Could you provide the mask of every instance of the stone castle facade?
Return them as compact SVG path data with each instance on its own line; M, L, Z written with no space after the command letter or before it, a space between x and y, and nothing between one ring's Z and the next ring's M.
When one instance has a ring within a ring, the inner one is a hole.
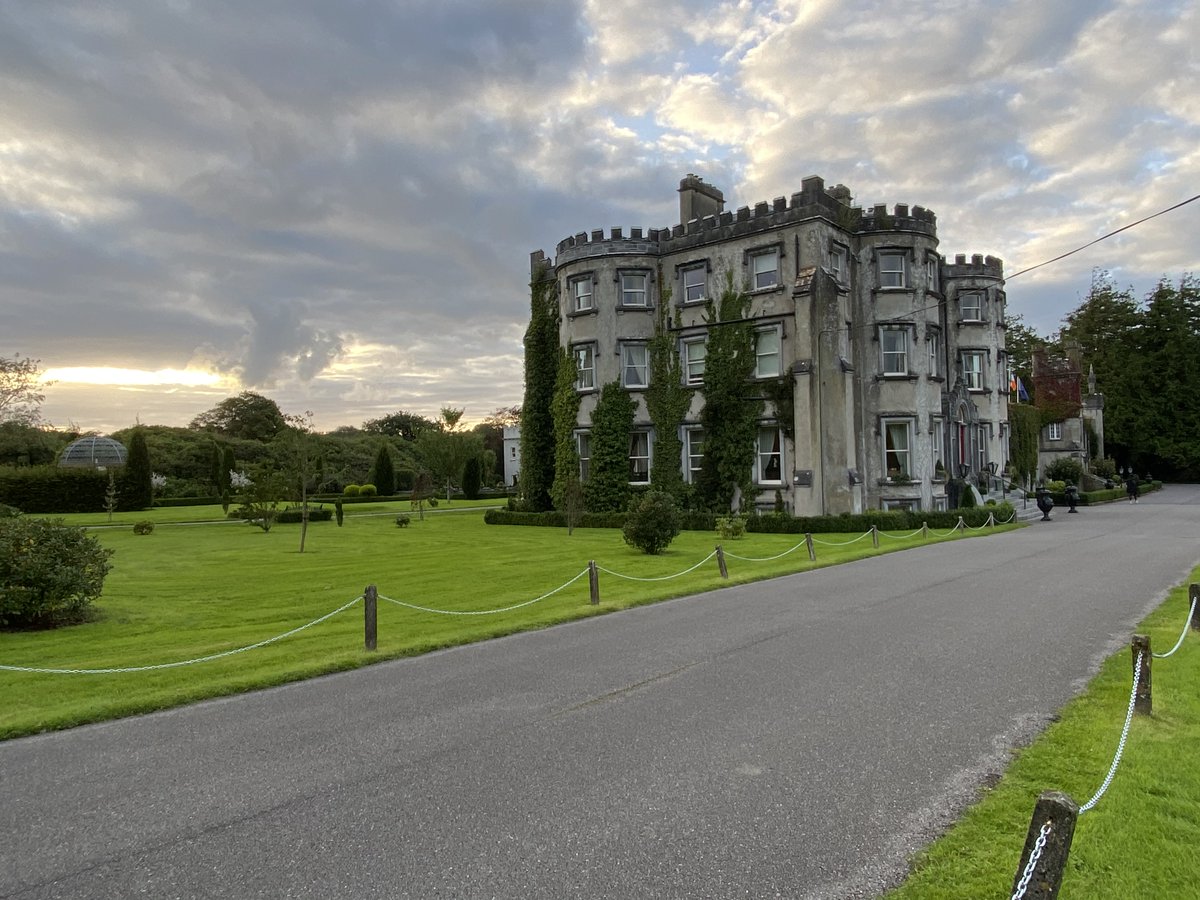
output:
M769 510L780 497L794 515L832 514L882 508L946 509L948 477L974 478L1008 461L1008 384L1004 329L1003 263L993 256L940 256L935 213L920 206L858 208L844 185L826 188L821 177L804 178L799 193L726 212L722 191L689 174L679 186L681 224L665 228L581 232L558 243L551 271L559 286L562 343L577 359L581 399L577 433L582 477L587 476L591 414L603 384L618 380L638 402L629 454L631 484L647 483L656 440L642 394L649 378L648 339L653 335L659 306L666 303L686 382L697 389L683 427L680 467L686 480L695 480L703 457L703 434L699 427L706 339L705 300L719 296L728 274L749 292L756 339L756 379L792 378L795 404L790 416L767 401L758 431L754 479L757 495L743 501ZM547 261L539 250L530 256L535 269Z

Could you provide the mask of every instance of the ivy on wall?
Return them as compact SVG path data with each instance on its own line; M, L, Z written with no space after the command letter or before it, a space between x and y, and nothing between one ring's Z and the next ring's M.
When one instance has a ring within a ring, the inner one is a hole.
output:
M655 443L651 466L651 482L656 490L680 497L685 489L681 470L682 448L680 429L691 403L693 391L685 385L676 339L671 333L668 313L671 295L670 288L664 288L658 308L654 335L649 344L649 384L645 392L647 410L654 429ZM661 266L657 276L662 284Z
M574 357L565 347L559 353L556 385L552 407L555 441L554 466L554 479L551 491L554 508L563 510L569 486L579 479L579 458L575 434L581 398L577 389L578 367Z
M531 282L531 318L524 338L525 360L525 387L521 428L521 453L520 490L526 506L533 512L551 509L551 493L555 472L555 434L552 408L560 358L559 337L558 287L549 262L542 260L533 270Z
M630 493L629 478L629 461L630 435L636 407L634 400L616 380L603 386L591 421L589 477L584 486L585 507L590 512L596 513L625 511Z

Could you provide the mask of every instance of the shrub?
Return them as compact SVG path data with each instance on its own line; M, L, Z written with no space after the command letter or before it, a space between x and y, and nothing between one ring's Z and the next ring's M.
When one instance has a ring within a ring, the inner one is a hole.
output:
M1052 493L1064 493L1066 486L1066 482L1061 480L1048 480L1045 484L1045 489Z
M1067 457L1061 457L1052 461L1045 467L1044 476L1048 481L1060 481L1066 483L1078 485L1083 472L1082 465L1079 460Z
M53 627L83 620L91 603L100 595L105 577L111 567L108 560L112 553L81 528L62 525L61 521L18 516L0 519L0 625L12 627Z
M360 496L369 497L373 497L377 496L378 492L376 485L368 483L362 485L360 489Z
M647 554L657 554L662 552L680 532L680 514L673 497L666 493L658 491L650 491L631 502L623 528L623 536L626 543L641 550Z
M1091 469L1092 473L1098 477L1104 479L1111 479L1115 478L1116 472L1116 461L1110 457L1108 458L1092 460Z
M17 508L26 513L48 513L93 512L104 509L105 497L108 486L108 477L106 473L84 468L65 468L50 465L33 467L0 467L0 502Z
M396 516L395 522L398 527L405 528L411 523L411 517L406 514L401 514Z
M715 526L722 539L727 540L733 540L740 539L744 534L746 530L746 519L738 514L716 518Z
M152 533L155 526L152 521L145 520L134 523L133 530L134 535L147 535Z
M438 507L438 498L434 496L430 496L428 499L428 502L431 507Z
M360 496L362 490L360 486L352 483L344 486L343 491L343 495L347 497L355 497Z
M971 488L972 486L968 483L964 482L959 502L959 508L964 509L972 509L976 508L975 494Z
M302 522L304 510L300 507L290 507L275 513L274 522L285 524L293 524ZM333 510L327 508L309 506L308 511L308 518L309 522L322 521L330 521L333 517Z

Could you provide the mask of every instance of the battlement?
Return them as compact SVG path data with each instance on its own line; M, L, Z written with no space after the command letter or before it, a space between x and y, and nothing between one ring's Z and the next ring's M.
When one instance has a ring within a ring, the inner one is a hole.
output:
M819 175L802 179L801 190L788 197L781 196L732 211L715 212L666 228L630 228L627 235L623 227L582 231L559 242L556 249L556 263L608 255L662 255L706 244L733 239L813 218L824 218L850 233L882 230L915 231L936 236L936 215L920 205L911 209L905 204L897 204L891 213L881 204L868 211L852 206L850 189L840 184L827 189ZM702 189L711 200L710 209L724 202L721 193L690 174L681 183L681 192L698 195Z
M966 254L956 254L953 263L946 263L946 277L985 277L999 279L1003 279L1003 261L991 255L973 254L968 263Z

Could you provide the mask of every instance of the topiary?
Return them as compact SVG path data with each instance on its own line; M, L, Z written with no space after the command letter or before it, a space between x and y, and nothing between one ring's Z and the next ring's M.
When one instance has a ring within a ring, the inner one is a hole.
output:
M342 492L344 497L358 497L361 493L361 487L357 484L352 484L345 485Z
M360 489L360 496L369 497L377 496L378 492L377 487L373 484L368 483L362 485Z
M662 552L680 532L680 513L674 500L670 495L660 491L649 491L632 501L623 528L623 536L626 543L648 554L657 554Z

